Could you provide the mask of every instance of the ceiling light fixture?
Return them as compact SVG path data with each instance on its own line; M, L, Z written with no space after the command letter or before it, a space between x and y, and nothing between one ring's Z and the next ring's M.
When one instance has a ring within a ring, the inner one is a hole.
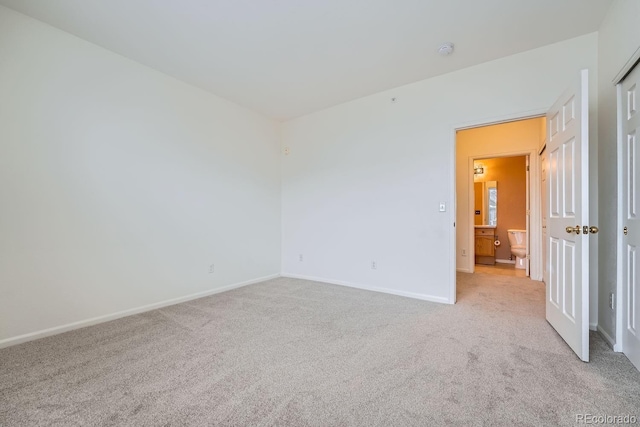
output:
M448 56L452 54L454 49L454 44L449 42L443 44L439 47L437 51L438 51L439 55L444 56Z

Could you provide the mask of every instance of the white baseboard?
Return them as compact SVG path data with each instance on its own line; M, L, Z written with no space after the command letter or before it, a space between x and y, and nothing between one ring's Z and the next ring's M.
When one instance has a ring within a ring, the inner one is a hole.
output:
M294 278L320 282L371 291L395 295L405 297L446 304L454 304L447 299L447 298L415 293L395 290L393 289L377 287L359 284L338 280L302 275L287 273L281 273L282 277Z
M597 331L598 329L598 324L596 323L590 323L589 325L589 329L592 331Z
M34 340L89 326L156 309L177 304L215 294L220 293L245 286L280 277L280 273L271 275L200 292L151 304L146 305L109 314L66 324L18 336L0 340L0 348L3 348Z
M597 330L606 341L613 347L614 351L618 351L620 350L616 350L617 345L616 347L615 341L611 336L598 325L597 328Z
M471 273L471 270L467 268L456 268L457 273L458 272L467 273Z
M495 261L496 263L509 264L515 264L515 260L501 259L496 259Z

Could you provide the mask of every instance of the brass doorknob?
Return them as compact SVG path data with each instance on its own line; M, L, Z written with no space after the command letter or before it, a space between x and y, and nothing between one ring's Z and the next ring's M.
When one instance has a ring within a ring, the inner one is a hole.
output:
M597 226L590 226L589 228L589 232L592 234L594 234L598 233L599 229Z
M567 226L565 230L566 230L566 232L570 234L573 233L580 234L580 229L581 229L579 225L578 225L574 227Z

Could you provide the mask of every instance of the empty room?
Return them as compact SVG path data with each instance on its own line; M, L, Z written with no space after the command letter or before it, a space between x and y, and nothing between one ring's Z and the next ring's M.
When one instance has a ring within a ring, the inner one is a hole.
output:
M0 0L0 426L67 425L371 426L636 424L640 415L640 227L637 135L640 131L640 2L633 0L486 0L263 1L255 0Z

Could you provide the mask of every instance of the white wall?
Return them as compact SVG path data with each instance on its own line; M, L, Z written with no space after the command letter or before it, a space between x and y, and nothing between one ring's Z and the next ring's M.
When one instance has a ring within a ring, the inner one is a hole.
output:
M616 293L616 244L619 232L617 224L617 135L616 112L616 90L612 81L628 60L640 46L640 33L638 25L640 21L640 3L636 0L615 0L599 30L598 51L598 59L599 79L598 83L599 139L600 143L598 153L599 162L600 230L599 236L600 242L599 260L600 266L599 285L599 329L613 342L615 338L616 330L615 323L615 311L608 307L609 292Z
M119 315L144 306L279 274L280 268L280 176L279 125L229 102L0 6L0 292L0 345L11 344L42 332L98 317ZM215 274L208 273L210 263L215 263Z
M287 122L283 126L283 146L290 147L290 154L282 160L282 270L284 275L316 278L327 281L382 290L440 301L450 301L455 269L455 229L454 129L466 125L484 123L546 110L577 76L581 68L588 68L595 76L597 37L595 33L370 96ZM447 213L438 212L439 202L447 202ZM377 270L371 270L371 261L377 261Z

